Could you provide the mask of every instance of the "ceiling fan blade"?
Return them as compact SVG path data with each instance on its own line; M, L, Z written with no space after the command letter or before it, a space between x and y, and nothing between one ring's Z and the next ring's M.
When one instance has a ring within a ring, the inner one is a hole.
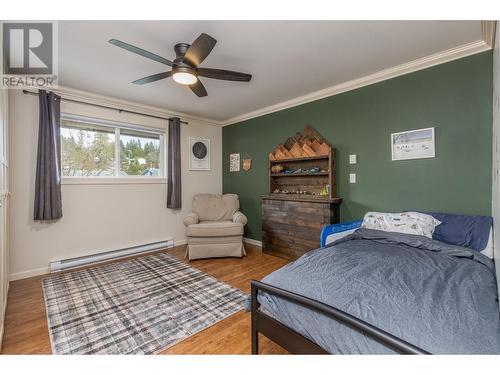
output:
M200 65L203 60L208 56L214 47L217 42L216 40L207 34L202 33L190 46L184 56L183 61L191 65L196 67Z
M206 68L198 68L197 71L198 75L203 77L222 80L247 82L251 80L252 76L253 75L249 74L238 72L226 70Z
M169 66L172 66L173 64L171 61L160 56L140 48L124 42L114 39L110 39L109 42L110 43L114 45L139 55L150 59Z
M207 96L207 92L204 86L199 79L197 82L191 85L189 85L190 89L199 97L202 97Z
M170 77L172 75L172 71L167 71L169 72L164 72L145 77L134 81L132 83L140 85L156 81Z

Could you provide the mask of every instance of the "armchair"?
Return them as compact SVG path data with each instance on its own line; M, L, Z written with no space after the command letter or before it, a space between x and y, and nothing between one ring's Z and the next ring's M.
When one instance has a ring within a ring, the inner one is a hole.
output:
M247 222L246 216L239 211L239 200L237 195L233 194L198 194L193 197L192 212L185 217L183 222L186 228L187 242L186 256L189 260L205 258L220 257L241 257L246 254L243 243L244 226Z

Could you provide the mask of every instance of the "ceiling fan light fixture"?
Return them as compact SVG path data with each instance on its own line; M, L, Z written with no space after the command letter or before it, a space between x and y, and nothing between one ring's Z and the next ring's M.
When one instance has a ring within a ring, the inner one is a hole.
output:
M197 82L197 76L189 72L179 71L181 72L177 72L173 73L173 79L178 83L184 85L191 85Z
M172 61L136 46L121 41L116 39L110 39L109 43L133 53L168 66L173 67L170 71L165 71L135 80L131 83L138 85L142 85L172 77L175 82L189 87L192 92L200 98L207 96L207 91L203 84L198 78L199 76L212 79L229 81L246 82L251 81L252 75L244 73L220 69L204 68L199 66L211 52L218 41L207 34L203 33L191 44L185 43L177 43L174 47L176 58Z

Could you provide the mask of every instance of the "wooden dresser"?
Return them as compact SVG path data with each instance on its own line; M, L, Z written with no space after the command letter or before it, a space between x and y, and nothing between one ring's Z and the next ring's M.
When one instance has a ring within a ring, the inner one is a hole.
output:
M340 222L340 206L342 199L336 197L335 156L335 150L311 126L306 126L304 130L289 138L283 144L279 144L269 155L269 194L262 196L261 204L262 222L262 246L264 252L270 254L291 259L301 256L306 252L319 247L321 230L325 224L331 224Z
M270 194L262 196L261 204L262 214L262 246L265 253L291 259L299 257L308 251L319 247L321 230L325 224L339 223L340 219L339 211L341 198L291 197L287 195Z

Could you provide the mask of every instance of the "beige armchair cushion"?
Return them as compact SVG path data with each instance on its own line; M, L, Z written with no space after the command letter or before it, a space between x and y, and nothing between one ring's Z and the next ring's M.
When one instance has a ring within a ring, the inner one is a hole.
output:
M237 194L198 194L193 197L192 211L198 215L200 221L228 221L233 219L233 214L239 210L239 200Z
M239 236L243 235L243 224L239 223L235 223L231 221L201 221L197 224L187 226L187 237L212 237Z

